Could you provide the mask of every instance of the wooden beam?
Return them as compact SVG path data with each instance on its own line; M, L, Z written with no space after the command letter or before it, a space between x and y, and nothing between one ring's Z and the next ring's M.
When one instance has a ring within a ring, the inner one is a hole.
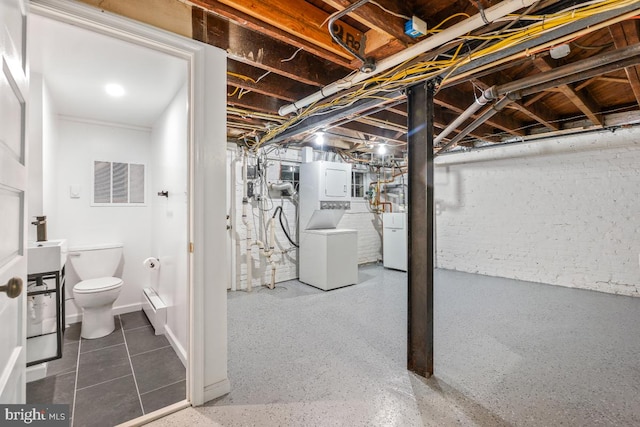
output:
M298 81L287 78L275 73L265 71L261 69L257 69L250 65L229 59L227 61L227 84L232 86L262 94L266 96L272 96L276 98L290 102L303 98L316 90L314 86L303 85Z
M407 133L407 123L395 123L391 121L383 119L380 119L371 115L372 116L359 117L353 121L379 127L377 128L391 130L397 132Z
M603 76L596 76L576 85L574 89L578 91L585 88L596 81L600 81L616 83L628 85L630 79L626 78L615 77L602 75Z
M295 47L242 27L237 24L214 14L194 9L195 18L204 27L197 32L198 40L226 50L229 58L278 74L301 83L318 86L322 86L338 80L348 74L349 70L317 57L303 50L298 51ZM205 15L198 18L198 14Z
M368 27L375 30L379 33L383 33L393 38L400 40L405 44L412 43L412 39L404 33L404 19L385 12L374 4L368 3L351 12L348 16ZM338 10L343 10L351 5L353 2L349 0L322 0L326 3Z
M216 0L192 0L190 1L195 7L193 8L200 8L225 18L243 27L263 34L285 43L289 44L297 48L301 48L310 53L344 67L351 68L351 61L343 56L322 48L305 40L264 22L259 19L228 6Z
M640 33L637 20L631 20L615 24L609 27L609 30L614 42L616 48L618 49L635 44L640 43ZM632 67L626 67L625 70L628 80L637 102L640 106L640 66L634 66Z
M598 116L600 108L596 102L591 97L588 93L578 91L571 85L562 85L557 87L586 117L596 125L603 126L603 121ZM554 68L550 59L543 57L534 60L534 63L539 70L545 72Z
M595 125L601 126L605 125L603 121L598 115L600 114L600 108L596 101L587 93L575 91L571 84L560 87L562 93L588 117Z
M353 130L364 134L369 136L373 136L388 140L395 141L402 143L406 143L406 130L404 131L405 133L403 134L395 130L390 130L382 129L374 125L374 126L356 121L352 121L347 123L341 124L337 127Z
M561 129L557 123L558 121L558 117L552 114L550 110L540 108L538 105L534 104L528 106L524 106L521 102L514 101L508 106L514 108L551 130L555 131Z
M277 114L279 108L287 103L286 101L282 101L272 97L267 97L257 93L251 92L241 95L239 91L235 95L227 97L227 105L249 110L273 114ZM227 93L229 94L234 92L235 88L232 86L228 86Z
M548 95L548 91L544 91L537 94L526 100L523 104L524 105L528 107L529 106L539 101Z
M261 20L286 32L348 59L353 57L332 39L325 22L330 15L326 12L303 0L220 0L221 3ZM359 31L343 22L335 23L339 26L343 41L357 49L362 35Z

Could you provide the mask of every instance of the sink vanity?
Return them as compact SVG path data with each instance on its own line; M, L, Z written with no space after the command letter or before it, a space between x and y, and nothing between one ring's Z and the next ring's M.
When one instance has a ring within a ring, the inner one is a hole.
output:
M28 302L27 325L27 367L63 357L62 356L65 315L65 267L67 255L67 240L50 240L39 242L29 242L27 264L28 281L27 294Z

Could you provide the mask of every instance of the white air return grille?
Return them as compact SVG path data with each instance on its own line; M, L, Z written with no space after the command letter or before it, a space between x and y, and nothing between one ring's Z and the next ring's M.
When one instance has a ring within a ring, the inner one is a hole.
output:
M139 206L144 205L146 192L145 185L145 165L120 162L94 161L93 187L92 206L131 206L135 205Z

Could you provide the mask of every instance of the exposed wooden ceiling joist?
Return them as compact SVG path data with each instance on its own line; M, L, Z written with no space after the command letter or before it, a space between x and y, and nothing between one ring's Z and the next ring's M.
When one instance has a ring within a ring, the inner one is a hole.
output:
M598 115L601 109L586 91L577 91L573 85L562 85L557 88L584 114L596 125L602 126L603 122ZM543 57L535 59L534 63L540 71L548 71L554 68L554 66L549 58Z
M370 28L386 34L393 38L400 40L406 45L414 41L404 33L404 19L389 13L379 13L383 10L374 4L368 3L358 8L348 15ZM326 3L338 10L342 10L354 4L349 0L322 0Z
M321 86L344 77L350 71L340 66L314 56L303 50L298 51L295 47L247 29L214 14L194 9L194 14L197 18L197 33L194 28L194 38L226 50L230 58L286 77L308 85Z
M639 28L638 23L635 19L630 21L625 21L621 23L613 25L609 28L612 37L616 48L622 48L633 44L640 43ZM628 81L639 105L640 105L640 67L638 66L624 68L625 70Z
M265 95L292 102L305 96L312 92L314 89L307 86L301 85L297 81L287 78L275 73L265 71L228 58L227 65L227 83L235 87L245 90L250 90Z
M268 36L274 39L291 45L297 48L301 48L310 53L333 63L347 68L351 66L351 60L328 50L322 48L301 38L295 36L279 28L262 21L258 18L249 15L216 0L192 0L189 2L202 9L214 13L236 23L241 26L254 31Z
M198 6L193 10L194 38L226 49L230 58L228 62L229 105L248 110L246 118L230 116L234 136L242 126L259 136L266 135L271 143L299 143L313 130L330 127L337 133L344 134L353 148L375 137L404 139L406 130L406 106L396 102L404 96L400 90L391 103L362 98L342 110L332 107L318 113L314 111L303 121L275 136L255 130L261 122L267 130L269 119L251 111L275 114L280 105L301 99L326 85L344 78L361 64L331 39L326 20L332 13L352 5L357 0L180 0ZM544 49L534 55L510 57L514 48L536 51L535 39L528 40L529 45L513 47L482 57L478 65L462 65L453 79L445 81L435 98L436 108L435 127L441 129L474 102L474 90L468 79L479 79L475 86L493 85L528 77L539 72L584 59L605 51L639 43L638 20L619 23L624 12L626 20L637 13L638 6L624 4L618 13L611 8L585 18L584 23L574 22L562 26L562 42L571 44L571 54L562 60L551 61L547 49L558 39L554 31L544 34ZM631 66L579 82L540 91L510 105L475 130L463 142L473 144L473 140L499 142L504 136L562 132L572 118L585 116L586 127L603 126L605 112L630 111L640 106L640 68ZM361 33L366 34L368 55L380 60L418 41L407 37L403 30L405 18L414 14L425 20L430 28L455 14L477 14L479 8L493 6L493 1L445 0L432 1L422 0L376 0L357 8L339 21L341 27L347 29L355 49ZM544 13L553 13L568 6L559 0L544 0L535 4L533 11L548 7ZM507 24L502 21L484 26L477 34L498 30ZM451 44L438 49L438 60L447 59ZM463 48L470 52L482 41L466 41ZM469 122L484 112L480 111L449 136L454 137ZM466 18L458 16L446 22L446 28ZM424 57L431 61L435 54L431 52Z
M272 114L277 114L278 109L283 105L288 103L273 97L266 97L254 92L243 93L238 92L231 96L226 97L228 105L255 111ZM236 89L230 85L228 88L228 93L232 94Z
M350 60L353 57L333 41L325 25L327 19L329 15L322 10L302 0L218 0L222 3L289 33ZM359 42L362 35L358 30L343 22L339 22L343 32L343 39L347 44Z

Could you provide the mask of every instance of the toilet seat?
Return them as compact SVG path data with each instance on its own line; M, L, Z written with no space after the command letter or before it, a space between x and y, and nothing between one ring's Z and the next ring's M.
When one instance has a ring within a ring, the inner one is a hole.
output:
M115 277L103 277L99 278L86 280L80 282L74 286L73 291L79 293L94 293L112 290L117 288L121 286L123 282L122 279Z

